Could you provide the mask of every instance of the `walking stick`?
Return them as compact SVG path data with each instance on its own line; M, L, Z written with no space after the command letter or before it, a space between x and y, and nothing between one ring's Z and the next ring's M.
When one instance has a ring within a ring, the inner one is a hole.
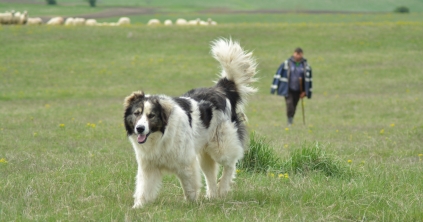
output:
M306 125L305 121L305 117L304 102L302 97L301 100L302 108L303 124ZM303 92L303 80L300 76L299 81L300 79L300 91L302 95Z

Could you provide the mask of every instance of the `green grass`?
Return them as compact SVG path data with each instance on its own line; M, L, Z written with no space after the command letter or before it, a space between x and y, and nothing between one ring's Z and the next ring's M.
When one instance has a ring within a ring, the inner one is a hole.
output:
M174 13L159 13L152 15L143 15L129 16L132 23L137 24L141 23L146 24L151 18L156 18L163 22L165 19L170 19L174 22L179 18L183 18L190 20L199 18L203 20L207 20L207 18L211 18L220 24L237 23L242 23L246 24L255 23L284 23L293 24L308 23L306 24L315 23L323 23L328 24L366 22L423 22L423 13L399 14L392 13L372 14L298 14L294 13L256 14L213 14L193 12L187 13ZM99 21L114 22L118 21L118 17L107 18L99 19Z
M344 0L330 0L322 2L321 1L305 0L297 1L281 0L277 1L267 0L262 1L246 0L241 1L237 0L233 0L229 1L225 0L206 1L184 0L167 1L165 0L128 0L124 1L110 0L103 0L98 2L98 5L121 6L134 6L157 7L174 10L185 10L191 8L197 9L218 8L226 8L238 10L272 9L293 10L324 10L347 11L389 12L391 12L398 6L406 6L410 8L414 11L418 11L423 12L423 4L418 0L397 0L393 1L381 0L358 0L354 1ZM57 0L59 4L65 4L88 5L87 2L80 0ZM37 2L42 2L41 0Z
M423 160L418 155L423 153L422 84L423 54L421 36L422 22L373 22L321 23L283 23L222 25L215 27L152 27L140 26L118 27L43 27L0 26L0 83L0 221L19 220L57 221L162 220L185 221L253 220L268 221L421 221L423 217L423 174ZM324 171L314 170L307 173L289 173L289 178L257 173L239 172L232 193L224 200L206 200L201 198L198 203L185 203L177 178L167 175L157 201L139 210L131 210L136 162L122 125L123 98L135 90L142 89L151 94L157 93L179 95L194 87L211 86L219 67L209 54L209 42L220 36L230 36L240 41L245 48L253 51L259 62L259 92L250 98L247 108L250 130L268 139L266 143L280 159L287 160L317 141L326 154L355 173L349 178L327 176ZM301 124L301 112L297 113L294 126L287 128L283 98L269 94L271 80L278 66L298 46L302 46L313 69L314 94L312 99L305 101L307 126Z

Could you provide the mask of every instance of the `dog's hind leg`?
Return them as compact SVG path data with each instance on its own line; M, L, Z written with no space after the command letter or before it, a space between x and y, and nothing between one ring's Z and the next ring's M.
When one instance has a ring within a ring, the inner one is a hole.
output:
M151 169L147 170L139 168L138 171L136 178L136 190L134 196L134 203L133 208L141 208L143 205L156 199L159 190L161 186L162 179L162 175L159 169Z
M193 159L193 160L190 166L188 166L184 167L181 171L176 173L179 179L183 189L184 193L186 199L192 201L196 201L198 197L201 187L201 176L199 164L197 160L198 159Z
M239 139L237 133L237 129L234 124L235 123L225 122L217 129L216 139L213 145L209 147L208 151L211 156L215 161L223 166L223 171L218 186L218 192L219 196L225 196L230 190L230 186L232 181L235 177L236 165L237 161L243 157L244 150L242 143Z
M206 197L209 198L213 198L217 196L217 184L216 180L217 178L218 168L217 163L213 160L209 154L203 151L198 155L201 167L205 177L207 186L207 190Z

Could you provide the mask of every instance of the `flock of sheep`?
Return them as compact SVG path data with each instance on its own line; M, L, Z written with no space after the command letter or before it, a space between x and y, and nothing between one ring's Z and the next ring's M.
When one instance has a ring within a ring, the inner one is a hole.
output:
M195 20L190 20L188 21L184 19L180 18L175 21L176 26L177 25L199 25L204 26L213 25L217 25L217 23L210 18L209 17L207 21L202 21L202 20L198 18ZM161 24L160 20L156 19L152 19L146 24L149 25L159 25ZM163 24L167 26L173 25L173 22L170 20L165 20Z
M0 24L15 24L22 25L27 23L28 19L28 12L26 11L22 12L24 13L12 11L7 11L3 13L0 13Z
M70 26L75 25L98 26L113 26L128 25L132 23L128 17L122 17L116 22L109 23L105 22L99 23L95 19L75 18L70 17L65 19L62 17L53 17L45 24L50 25L63 25ZM43 20L37 17L33 18L30 18L27 11L22 12L9 11L11 12L0 13L0 24L37 25L43 24ZM174 24L182 26L195 25L205 26L212 25L217 25L217 23L210 18L206 21L204 21L198 18L195 20L187 20L180 18L173 23L171 20L166 20L162 23L166 26L170 26ZM150 19L147 24L151 26L163 24L157 19Z

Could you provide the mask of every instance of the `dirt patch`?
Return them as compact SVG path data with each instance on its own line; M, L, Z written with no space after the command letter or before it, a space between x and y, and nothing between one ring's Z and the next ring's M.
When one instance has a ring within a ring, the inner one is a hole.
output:
M121 8L112 8L104 11L88 14L84 14L76 16L74 17L91 18L95 19L102 18L117 17L121 16L140 15L155 14L156 10L151 8L133 7L127 7L123 8L119 7Z
M212 9L208 9L199 11L199 13L206 14L279 14L294 13L315 14L345 14L364 13L372 13L370 12L363 12L341 11L319 10L282 10L272 9L250 10L233 10L225 8L210 8Z

